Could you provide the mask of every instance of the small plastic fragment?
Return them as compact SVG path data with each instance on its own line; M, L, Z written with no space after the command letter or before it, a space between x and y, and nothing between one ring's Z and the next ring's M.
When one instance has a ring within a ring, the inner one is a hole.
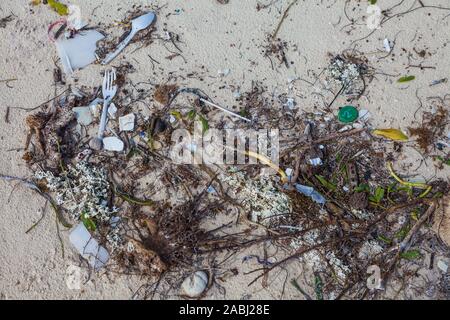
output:
M218 75L221 77L225 77L229 75L231 71L230 69L221 69L223 70L218 70Z
M363 109L359 111L359 114L358 119L364 122L367 122L369 119L371 115L369 111L365 109Z
M390 42L389 39L385 38L383 42L384 47L386 52L390 53L392 49L391 48Z
M311 159L309 159L309 163L313 166L319 166L323 164L322 159L318 157L317 158Z
M298 192L304 194L304 195L309 197L314 201L317 203L322 205L326 203L326 199L319 193L313 188L311 187L299 184L294 184L295 187Z

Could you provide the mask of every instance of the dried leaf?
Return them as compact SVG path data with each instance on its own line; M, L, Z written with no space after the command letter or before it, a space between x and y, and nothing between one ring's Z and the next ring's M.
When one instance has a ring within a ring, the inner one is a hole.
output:
M282 182L287 182L288 180L288 178L285 172L274 163L268 158L261 154L251 151L246 151L245 154L247 154L249 156L259 160L262 163L269 166L270 167L275 170L280 174Z
M385 137L386 138L397 141L406 141L408 140L408 136L407 136L401 131L397 129L377 129L373 131L373 134Z

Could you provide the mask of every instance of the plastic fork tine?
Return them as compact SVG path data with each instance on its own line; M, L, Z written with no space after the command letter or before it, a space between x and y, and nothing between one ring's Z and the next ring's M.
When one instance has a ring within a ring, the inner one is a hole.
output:
M111 91L113 86L113 72L110 71L109 76L109 83L108 90Z
M114 84L115 79L116 81L116 75L114 69L112 69L111 72L111 85L110 90L113 90Z
M109 71L107 70L106 69L104 76L102 87L103 90L106 90L108 75Z

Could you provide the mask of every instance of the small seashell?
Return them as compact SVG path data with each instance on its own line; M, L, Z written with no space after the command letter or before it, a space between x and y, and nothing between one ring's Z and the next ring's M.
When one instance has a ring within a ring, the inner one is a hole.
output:
M189 297L194 298L198 297L206 290L208 283L208 276L206 272L202 271L197 271L185 279L181 285L182 293L183 294Z

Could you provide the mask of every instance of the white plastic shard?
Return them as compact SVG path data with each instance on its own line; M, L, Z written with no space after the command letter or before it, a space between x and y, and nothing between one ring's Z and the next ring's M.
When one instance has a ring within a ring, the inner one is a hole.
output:
M119 138L115 137L107 137L103 139L103 146L105 150L110 151L116 151L118 152L123 151L124 147L124 143Z
M100 32L93 30L86 30L77 34L72 38L69 39L61 38L56 41L56 45L63 67L65 73L72 74L74 70L83 68L97 60L95 52L97 48L97 42L105 37Z
M364 122L367 122L369 119L371 115L369 111L364 109L363 109L359 111L358 119Z
M321 166L323 163L321 158L317 157L318 158L309 159L309 163L313 166Z
M80 254L80 255L84 257L95 270L99 269L105 265L109 259L109 254L107 250L102 246L94 239L86 228L83 223L79 223L69 235L69 239L72 244Z
M389 39L385 38L383 42L384 47L386 52L390 53L392 49L391 48L390 42Z
M131 114L128 114L119 118L119 125L120 131L132 131L134 130L135 116L132 112Z

